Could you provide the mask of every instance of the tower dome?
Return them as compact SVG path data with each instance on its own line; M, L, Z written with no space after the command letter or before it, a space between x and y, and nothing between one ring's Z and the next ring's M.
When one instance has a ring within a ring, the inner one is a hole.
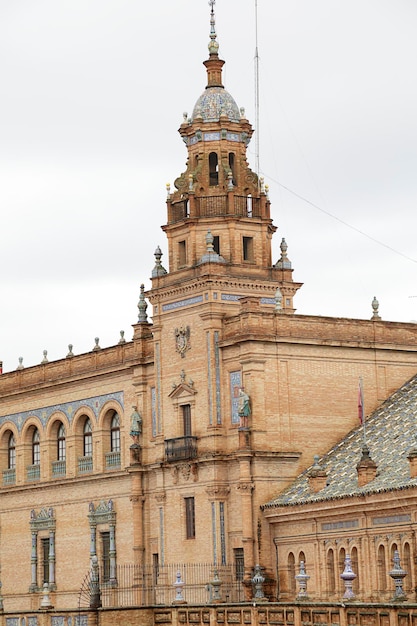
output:
M202 118L204 122L219 121L221 115L226 115L230 121L239 122L241 118L239 109L234 99L229 92L225 90L222 86L208 86L198 99L194 107L192 115L192 122L198 117Z

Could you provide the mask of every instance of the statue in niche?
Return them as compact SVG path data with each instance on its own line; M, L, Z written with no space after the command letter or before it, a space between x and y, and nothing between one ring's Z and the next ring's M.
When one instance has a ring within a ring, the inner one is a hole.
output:
M131 422L130 435L136 445L138 443L139 437L142 432L142 419L140 415L137 410L137 406L133 406L133 412L131 416Z
M250 398L248 394L244 390L244 388L239 388L239 396L238 413L240 420L240 428L248 428L248 418L251 414L250 402Z

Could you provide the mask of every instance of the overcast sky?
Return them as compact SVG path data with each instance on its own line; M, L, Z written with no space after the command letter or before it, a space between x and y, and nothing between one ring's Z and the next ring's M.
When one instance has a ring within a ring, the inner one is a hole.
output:
M26 367L41 362L45 348L51 361L65 357L71 342L76 354L92 350L96 336L103 348L117 343L120 329L131 339L141 282L149 289L156 245L161 245L167 266L166 241L160 227L166 220L165 185L185 170L186 150L177 129L205 87L210 8L206 0L0 0L0 248L1 258L0 355L6 372L15 369L21 356ZM417 2L405 0L258 0L258 37L260 65L260 168L270 188L273 220L278 229L274 239L274 262L278 259L280 238L286 237L295 280L305 283L294 300L298 313L370 319L372 297L378 297L382 319L397 321L417 320L417 80ZM226 87L255 126L254 98L255 0L216 0L216 25ZM249 146L249 159L254 169L255 139Z

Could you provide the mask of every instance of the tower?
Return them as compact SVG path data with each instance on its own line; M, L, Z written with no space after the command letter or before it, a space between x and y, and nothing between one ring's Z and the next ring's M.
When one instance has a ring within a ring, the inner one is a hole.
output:
M214 12L214 0L211 5L209 57L204 63L207 73L207 85L194 107L190 118L186 113L179 130L188 152L186 169L175 181L175 190L167 189L167 223L163 228L168 240L169 274L165 273L157 264L153 274L151 300L154 305L160 300L168 287L171 298L174 289L196 291L197 278L200 292L215 281L225 285L230 293L229 302L236 302L243 296L252 295L272 304L278 285L283 296L282 309L287 313L294 313L293 297L301 284L293 282L291 265L286 256L286 244L283 240L281 259L273 266L271 251L271 240L276 228L271 221L268 189L248 165L246 152L253 133L253 128L222 82L222 68L225 62L219 58Z
M247 148L253 133L252 126L222 83L223 60L219 59L213 0L211 6L209 57L204 63L207 74L207 84L190 117L186 114L179 130L187 150L186 170L175 180L175 190L167 189L167 222L163 227L168 243L168 271L163 267L159 246L155 253L156 262L152 274L152 287L147 295L153 307L154 381L152 405L152 443L144 453L144 463L151 464L163 458L160 471L155 471L148 489L159 496L158 504L151 505L150 520L160 519L159 541L155 538L153 551L163 552L159 544L165 527L174 528L182 516L186 522L178 545L164 546L165 558L226 564L234 557L248 580L259 556L258 523L259 507L277 473L277 454L271 454L266 412L259 414L265 395L264 346L257 336L256 346L248 340L252 314L263 313L273 318L277 312L291 316L294 312L293 297L302 284L294 282L285 239L281 244L281 258L273 265L270 241L276 229L272 222L267 187L250 168L247 159ZM225 321L236 319L245 327L244 333L224 328ZM270 474L268 479L263 478L254 496L255 481L266 472ZM239 404L245 396L251 406L243 411ZM260 329L262 338L269 334L255 322L255 335ZM251 428L256 413L257 431ZM201 536L209 536L210 540L201 542ZM255 448L257 452L257 467L254 461ZM193 543L194 533L200 541Z

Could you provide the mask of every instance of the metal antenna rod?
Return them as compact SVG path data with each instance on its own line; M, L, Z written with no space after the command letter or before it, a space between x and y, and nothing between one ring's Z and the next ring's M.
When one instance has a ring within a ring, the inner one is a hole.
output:
M256 160L255 167L258 180L258 187L260 184L260 142L259 113L259 65L258 42L258 0L255 0L255 63L255 118L256 122L255 137L255 142Z

